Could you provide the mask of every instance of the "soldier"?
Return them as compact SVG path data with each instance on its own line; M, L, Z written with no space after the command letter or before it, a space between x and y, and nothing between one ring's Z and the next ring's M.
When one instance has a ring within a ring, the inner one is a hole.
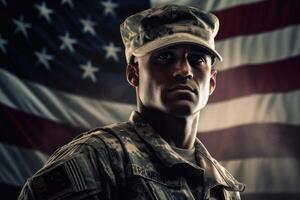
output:
M212 14L196 8L176 5L167 5L159 7L152 8L128 17L121 26L121 34L125 47L126 59L128 63L126 71L127 81L136 89L137 105L137 111L133 112L129 121L98 128L81 135L55 152L46 163L44 167L28 180L18 199L93 199L109 200L126 199L130 200L163 199L183 200L194 199L240 199L239 192L244 190L244 185L235 180L208 152L200 141L196 138L199 116L202 108L206 105L209 95L213 93L216 86L216 75L215 62L223 60L214 47L214 38L218 30L219 24L217 17Z

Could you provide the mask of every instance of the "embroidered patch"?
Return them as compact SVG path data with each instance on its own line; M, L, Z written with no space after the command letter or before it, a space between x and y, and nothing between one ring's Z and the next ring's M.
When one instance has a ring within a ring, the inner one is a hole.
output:
M37 199L49 199L47 200L55 199L59 197L66 196L76 192L83 191L88 189L87 184L85 180L85 172L89 170L85 166L81 164L82 157L75 157L53 168L48 169L33 178L31 186L35 195Z
M41 176L34 177L33 181L32 182L32 187L35 195L37 199L51 199L51 197L58 196L64 193L72 192L73 188L70 178L65 169L63 165L61 165L57 167L40 175Z

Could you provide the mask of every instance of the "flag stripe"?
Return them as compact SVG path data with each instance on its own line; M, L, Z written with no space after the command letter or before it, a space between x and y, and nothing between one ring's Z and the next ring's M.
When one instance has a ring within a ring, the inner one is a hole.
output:
M220 11L215 13L220 21L221 28L216 37L216 40L219 40L240 35L246 35L269 31L287 26L299 23L300 19L298 9L300 6L300 2L296 0L274 0L270 1L263 1L258 3L250 4L243 5ZM266 11L268 12L266 15Z
M65 123L74 127L78 127L88 129L108 124L127 120L130 113L134 108L134 106L120 103L98 100L62 92L58 91L54 89L50 89L42 85L20 79L8 72L0 68L0 83L2 86L0 89L0 103L17 110L32 114L58 123Z
M299 175L300 160L293 158L250 158L252 159L232 160L221 163L231 174L246 185L246 189L243 194L252 193L274 193L283 192L300 193L300 173Z
M4 132L10 134L0 134L0 142L8 144L11 144L22 147L39 150L39 151L47 154L51 154L54 150L63 145L75 137L78 133L82 132L82 130L68 126L64 124L54 122L19 111L7 107L0 104L0 129Z
M216 43L216 48L224 58L223 62L218 64L218 68L222 71L242 66L258 64L261 64L265 62L273 62L299 55L300 53L300 37L297 36L300 35L300 25L295 25L276 30L255 35L233 37L228 39L222 40ZM284 38L293 38L293 40L288 40Z
M236 126L251 124L282 123L290 125L300 125L300 103L300 90L296 90L288 93L273 93L254 95L233 99L225 102L221 102L207 105L201 112L200 116L199 125L199 130L202 132L216 131L217 130L224 129Z
M295 157L300 158L299 144L300 138L300 123L298 126L282 124L249 124L221 130L202 133L204 132L199 132L197 136L201 140L212 155L212 156L218 160L229 160L256 157ZM261 139L266 137L268 143L264 140ZM216 144L218 144L218 148L216 148Z
M210 96L209 102L212 103L229 100L235 98L249 95L254 94L262 93L281 92L288 92L293 90L300 89L300 65L299 67L300 60L300 56L296 56L288 59L270 63L265 63L258 65L252 65L244 66L221 72L217 76L217 86L215 91L211 97Z
M126 81L124 73L126 66L122 66L122 70L118 75L114 75L110 73L101 72L101 78L99 78L98 83L94 83L90 81L85 80L81 80L81 76L75 77L67 77L62 75L61 72L52 72L53 75L45 77L45 72L37 67L34 72L26 70L22 71L13 65L0 63L0 67L5 70L25 80L33 81L54 89L80 95L89 96L93 98L101 99L109 101L119 101L127 103L135 103L134 90ZM61 66L55 64L55 63L51 66L54 68L61 68ZM73 79L77 77L77 80ZM68 79L68 81L65 80ZM119 98L122 97L122 99Z
M1 170L0 177L0 183L4 183L21 187L25 182L27 178L33 175L37 170L41 168L48 158L48 156L38 151L19 147L13 145L9 145L0 143L0 172Z

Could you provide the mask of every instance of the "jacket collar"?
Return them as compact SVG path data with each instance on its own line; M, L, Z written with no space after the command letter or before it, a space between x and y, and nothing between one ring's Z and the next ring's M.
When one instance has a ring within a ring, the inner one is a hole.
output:
M138 112L134 111L129 118L129 122L133 124L136 132L143 141L151 147L155 154L158 158L165 166L170 168L181 165L188 167L192 171L194 175L202 176L204 172L204 177L205 185L211 188L217 185L222 185L226 187L231 190L238 191L243 191L245 186L232 177L229 172L228 172L214 159L212 157L202 143L196 137L195 146L195 151L196 155L197 165L196 165L185 160L174 151L171 147L142 117Z
M149 145L156 155L163 163L165 165L168 167L172 167L175 165L183 163L188 163L192 165L193 167L201 169L199 167L185 160L175 152L169 144L151 127L150 124L145 121L138 112L133 112L130 117L129 122L133 123L135 130L142 140Z

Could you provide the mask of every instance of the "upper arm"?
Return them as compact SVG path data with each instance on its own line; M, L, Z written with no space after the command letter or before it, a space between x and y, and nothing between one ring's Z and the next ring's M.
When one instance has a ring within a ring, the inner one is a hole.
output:
M28 180L19 196L19 200L32 199L42 199L46 200L59 199L99 199L111 199L117 195L118 185L116 177L122 176L123 174L119 174L120 169L114 170L116 165L120 168L123 160L119 154L112 154L108 147L109 140L111 136L107 136L105 141L91 134L87 134L73 141L57 150L49 159L46 163L44 167Z
M95 168L91 163L90 159L88 155L82 153L78 153L65 160L46 166L35 175L28 180L21 193L18 199L39 199L43 200L62 199L68 199L72 197L72 199L84 199L89 196L92 196L98 194L102 191L101 178Z
M110 166L107 165L108 161L108 157L105 152L106 152L105 147L101 143L97 145L97 150L95 150L94 146L88 144L88 142L81 142L77 143L71 143L61 148L52 155L46 163L44 167L31 177L24 186L19 196L19 200L24 200L28 199L37 200L70 199L97 199L97 197L101 195L101 199L109 199L110 188L109 184L112 177L112 173L109 173Z

